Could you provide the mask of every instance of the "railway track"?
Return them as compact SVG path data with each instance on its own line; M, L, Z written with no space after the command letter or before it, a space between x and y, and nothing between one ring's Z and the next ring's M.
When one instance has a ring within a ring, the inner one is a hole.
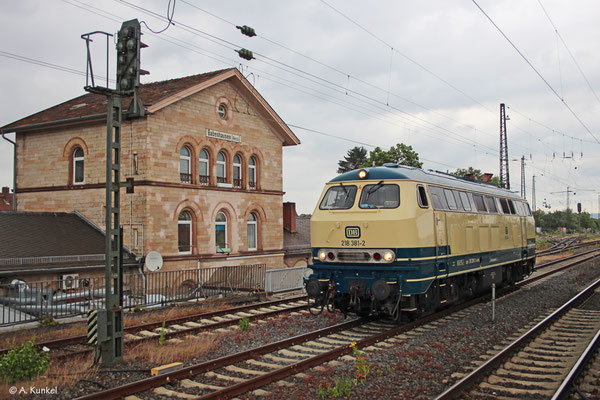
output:
M351 352L350 343L355 342L355 346L366 351L393 346L402 339L399 335L408 334L420 327L424 329L434 329L443 318L461 318L459 312L468 307L477 310L476 304L488 302L488 295L442 311L401 326L390 327L372 322L352 321L319 331L310 333L236 354L190 366L178 371L128 384L123 386L81 397L81 399L109 399L132 395L142 398L153 398L157 396L210 399L215 398L228 398L257 389L256 395L269 395L258 388L276 381L281 385L286 385L284 379L309 368L322 365ZM526 286L566 268L562 267L530 278L517 284L516 288ZM587 255L569 263L578 264L593 256ZM515 288L499 291L498 297L514 292Z
M592 296L599 296L600 279L593 283L514 341L508 344L486 362L464 377L453 386L437 397L437 400L443 400L461 398L479 399L504 398L534 398L538 396L551 399L559 389L582 353L600 330L600 306L595 309L587 309L580 306Z
M164 332L162 322L155 322L135 325L125 328L125 345L127 346L153 340L162 335L166 340L198 333L209 330L214 330L239 323L244 317L250 321L273 316L283 313L298 311L306 307L305 296L297 296L291 298L269 301L234 307L212 312L201 313L165 320ZM84 356L93 352L93 348L86 344L87 340L87 335L74 336L36 343L39 348L45 347L51 350L50 354L53 359L58 359L77 356ZM1 349L0 356L6 353L11 349Z

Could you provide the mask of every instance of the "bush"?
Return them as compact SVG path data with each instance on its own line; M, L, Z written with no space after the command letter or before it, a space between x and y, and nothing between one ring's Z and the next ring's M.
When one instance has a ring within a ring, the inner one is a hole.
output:
M239 320L238 326L239 328L242 332L246 332L250 327L250 323L248 318L244 317L243 318Z
M49 354L44 354L37 350L33 338L29 342L11 350L0 359L0 379L5 382L12 383L27 380L31 380L46 371L49 365Z

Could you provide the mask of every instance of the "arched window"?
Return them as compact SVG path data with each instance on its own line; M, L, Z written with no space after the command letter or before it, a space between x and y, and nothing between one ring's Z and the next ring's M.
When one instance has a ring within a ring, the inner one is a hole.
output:
M191 254L192 250L192 216L188 211L184 211L179 214L178 221L178 247L179 253Z
M209 155L206 149L201 149L199 156L199 183L202 185L209 185L210 175L210 170Z
M73 184L84 184L84 150L80 147L76 147L73 153Z
M226 157L224 153L223 152L219 152L217 156L217 182L220 183L225 183L227 182L226 173Z
M249 158L248 173L248 185L249 189L256 189L256 160L254 156L253 156Z
M241 188L242 186L242 161L240 156L239 155L235 155L233 161L233 186L237 188Z
M222 212L218 212L215 221L215 238L216 248L217 252L226 252L227 246L227 216Z
M249 251L257 250L257 216L253 213L249 213L247 220L247 243Z
M187 146L183 146L180 151L180 176L181 182L187 183L191 183L191 151Z

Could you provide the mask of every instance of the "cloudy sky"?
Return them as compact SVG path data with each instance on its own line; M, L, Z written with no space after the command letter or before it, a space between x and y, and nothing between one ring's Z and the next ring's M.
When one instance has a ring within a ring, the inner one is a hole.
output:
M298 213L312 213L324 183L336 175L337 163L353 146L388 148L401 142L412 146L427 169L446 171L472 167L499 175L499 104L507 105L511 189L520 190L520 158L525 155L527 198L531 202L532 175L536 176L536 206L551 205L551 211L566 208L567 186L571 192L571 208L580 201L585 211L597 213L600 200L600 50L600 6L596 0L509 0L353 1L332 0L276 1L224 1L176 0L172 26L161 34L150 33L165 28L169 0L29 0L3 1L0 50L1 126L84 93L86 54L81 34L93 31L116 32L123 21L135 18L145 21L143 41L150 46L142 51L142 68L151 72L141 80L145 83L238 66L302 141L301 145L284 149L284 200L296 202ZM12 186L12 144L0 139L0 186ZM103 71L102 41L99 37L94 43L95 71ZM255 52L255 60L247 61L238 57L234 50L244 47ZM250 25L258 35L252 38L241 35L235 25Z

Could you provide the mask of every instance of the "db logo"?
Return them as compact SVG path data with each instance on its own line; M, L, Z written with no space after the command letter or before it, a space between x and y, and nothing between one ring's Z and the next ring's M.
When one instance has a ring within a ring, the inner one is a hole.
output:
M349 226L345 228L345 234L347 238L360 238L361 236L361 234L360 227L356 226Z

